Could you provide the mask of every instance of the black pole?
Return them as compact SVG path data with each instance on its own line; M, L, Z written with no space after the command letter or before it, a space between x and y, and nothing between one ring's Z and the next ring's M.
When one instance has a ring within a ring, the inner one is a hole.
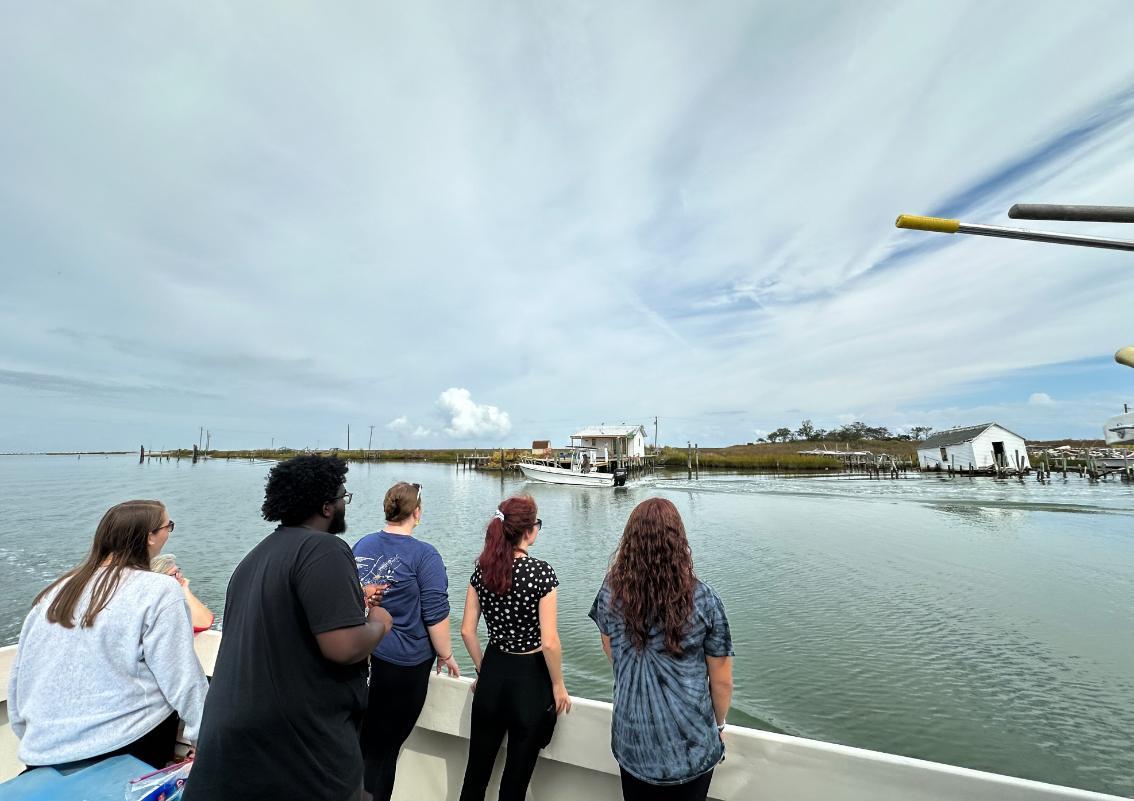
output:
M1087 222L1134 223L1134 206L1063 205L1045 204L1015 204L1010 208L1008 216L1013 219L1073 221Z

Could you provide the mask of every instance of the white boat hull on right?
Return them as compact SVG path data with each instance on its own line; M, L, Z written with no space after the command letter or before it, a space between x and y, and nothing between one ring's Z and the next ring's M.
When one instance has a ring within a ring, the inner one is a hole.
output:
M613 487L615 483L615 476L610 473L601 473L597 472L583 473L579 471L556 467L549 465L521 462L518 465L526 478L551 483L579 486L600 487Z
M1104 425L1104 434L1106 445L1112 447L1118 445L1134 445L1134 411L1109 418Z

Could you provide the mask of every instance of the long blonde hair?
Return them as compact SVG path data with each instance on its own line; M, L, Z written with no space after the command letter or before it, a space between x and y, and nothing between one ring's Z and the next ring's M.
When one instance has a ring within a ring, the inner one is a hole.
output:
M161 526L165 506L158 500L132 500L115 505L105 513L98 525L89 555L85 561L53 582L36 597L33 606L37 604L55 588L62 585L60 590L52 600L46 612L48 622L57 623L67 628L73 628L76 608L87 586L105 562L106 568L95 581L90 602L82 616L79 627L87 628L93 625L98 614L107 606L120 584L123 569L150 570L148 536Z

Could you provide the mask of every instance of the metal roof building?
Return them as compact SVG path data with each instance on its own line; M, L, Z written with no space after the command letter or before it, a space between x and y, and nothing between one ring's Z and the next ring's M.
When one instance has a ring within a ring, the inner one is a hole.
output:
M572 443L587 447L606 448L612 456L631 457L641 457L646 455L646 434L645 427L641 425L601 425L584 428L571 436Z
M921 469L984 469L995 466L1024 469L1030 468L1026 443L1023 437L994 422L957 428L936 433L918 444L918 462Z

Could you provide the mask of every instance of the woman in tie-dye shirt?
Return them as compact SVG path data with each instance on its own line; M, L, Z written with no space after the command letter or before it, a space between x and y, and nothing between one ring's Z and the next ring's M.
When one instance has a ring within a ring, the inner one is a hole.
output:
M610 569L589 614L601 631L603 645L615 672L612 750L620 766L624 800L664 799L668 801L705 800L714 768L724 757L722 733L732 691L732 641L723 605L716 593L694 575L691 552L680 515L670 500L651 498L636 506L629 519Z

